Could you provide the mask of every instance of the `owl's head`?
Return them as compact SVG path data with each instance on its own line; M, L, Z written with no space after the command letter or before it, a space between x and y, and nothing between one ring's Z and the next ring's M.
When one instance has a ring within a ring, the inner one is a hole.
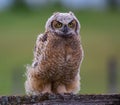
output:
M80 24L78 20L72 12L66 13L62 13L56 12L58 13L55 13L50 17L46 23L46 27L45 25L46 31L50 31L56 33L56 35L67 37L74 35L78 35L80 30Z

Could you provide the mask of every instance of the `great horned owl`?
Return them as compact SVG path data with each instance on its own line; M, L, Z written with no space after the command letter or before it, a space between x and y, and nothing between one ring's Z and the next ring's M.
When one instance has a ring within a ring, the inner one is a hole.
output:
M80 77L79 75L80 71L80 67L83 57L83 51L81 43L79 34L80 28L80 24L78 20L72 12L66 13L62 13L56 12L58 13L55 13L50 17L46 23L45 29L46 29L44 34L39 35L37 39L34 51L34 59L32 65L27 67L27 71L26 73L27 79L25 83L25 87L27 95L36 95L36 94L48 92L49 93L77 93L80 89Z

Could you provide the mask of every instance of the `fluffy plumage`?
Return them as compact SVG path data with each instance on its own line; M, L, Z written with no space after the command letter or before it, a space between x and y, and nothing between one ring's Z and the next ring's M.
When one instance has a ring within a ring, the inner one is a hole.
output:
M80 70L80 65L82 61L83 55L83 51L80 39L79 33L80 29L80 25L79 22L72 12L68 12L70 13L56 13L51 16L46 23L46 27L45 25L46 30L44 34L39 35L36 42L34 53L34 59L32 65L27 67L27 74L26 72L27 79L25 83L25 87L27 95L28 94L36 94L48 92L49 93L77 93L80 89L80 74L79 76Z

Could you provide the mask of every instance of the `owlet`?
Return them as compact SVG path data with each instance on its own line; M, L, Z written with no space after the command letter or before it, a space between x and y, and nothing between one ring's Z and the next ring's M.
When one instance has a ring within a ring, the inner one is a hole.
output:
M83 57L83 51L79 34L80 28L80 24L78 20L72 12L66 13L62 13L56 12L58 13L55 13L50 17L46 23L45 29L45 33L39 35L37 39L34 51L34 57L32 65L27 67L27 71L26 73L27 79L25 83L25 87L27 95L36 95L36 94L48 92L49 93L78 93L80 89L80 67Z

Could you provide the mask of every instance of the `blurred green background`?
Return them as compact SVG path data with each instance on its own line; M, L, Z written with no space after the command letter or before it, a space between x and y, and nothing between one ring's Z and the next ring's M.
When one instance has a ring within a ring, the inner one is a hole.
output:
M0 95L25 94L24 88L25 76L26 69L25 66L32 63L33 55L33 50L37 36L44 31L45 24L48 18L56 11L65 12L73 11L79 20L81 24L81 30L80 32L85 55L81 68L81 89L80 94L100 93L104 93L113 92L120 93L120 10L116 6L111 4L105 8L101 7L101 9L91 8L78 8L63 6L60 0L58 2L46 3L43 5L30 7L23 2L25 0L16 0L13 4L6 9L2 9L0 12ZM112 80L109 79L109 62L113 61L113 67L114 71L112 76L115 83L113 83L114 91L109 91L109 87ZM115 78L114 76L115 73Z

